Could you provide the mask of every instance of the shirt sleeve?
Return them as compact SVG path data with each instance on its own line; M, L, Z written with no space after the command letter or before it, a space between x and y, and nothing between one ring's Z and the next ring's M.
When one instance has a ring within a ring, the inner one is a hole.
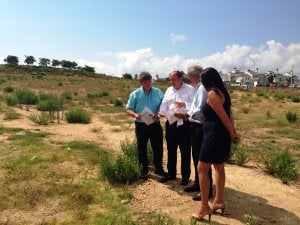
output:
M201 93L201 97L202 96L200 100L199 101L199 107L201 107L197 110L201 110L205 104L207 100L207 96L208 94L206 90L202 84L199 88L199 90L200 88L199 93Z
M159 114L166 116L167 115L168 107L168 90L170 89L167 89L163 97L159 110Z
M131 93L128 100L127 104L125 108L127 110L131 110L135 111L136 102L136 98L134 94L135 93Z
M194 91L193 87L190 87L190 89L188 93L188 100L185 102L186 106L186 110L189 111L191 107L194 97Z

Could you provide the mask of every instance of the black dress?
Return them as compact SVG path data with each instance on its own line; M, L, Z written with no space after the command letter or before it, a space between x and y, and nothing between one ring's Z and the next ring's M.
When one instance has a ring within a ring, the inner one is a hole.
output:
M199 156L199 160L206 163L222 163L228 160L230 156L231 143L231 139L229 133L219 118L211 107L207 104L205 104L202 109L201 109L203 113L205 118L203 124L204 138L201 147L200 155ZM230 103L229 99L225 99L223 106L228 116L230 117Z

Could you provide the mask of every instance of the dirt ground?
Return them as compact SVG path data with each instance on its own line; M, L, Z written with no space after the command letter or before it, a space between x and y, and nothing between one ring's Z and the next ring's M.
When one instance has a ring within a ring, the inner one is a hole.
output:
M213 224L226 224L235 225L246 224L248 214L255 220L253 224L300 225L300 183L299 179L289 185L284 185L281 181L266 174L254 164L248 163L243 168L235 165L226 164L226 185L224 198L226 206L226 217L215 213L212 217ZM158 182L158 177L150 172L150 179L144 182L140 181L134 184L132 188L134 199L128 204L134 209L146 212L150 212L154 211L162 213L167 213L177 221L182 220L186 222L190 220L190 215L198 209L199 203L192 200L192 194L183 192L183 188L180 184L181 175L177 173L177 180L172 181L162 184ZM92 141L101 144L118 152L120 148L120 142L126 138L134 138L134 129L133 124L121 130L125 132L115 132L113 127L100 121L97 117L94 117L91 123L86 125L78 124L68 124L64 121L60 124L53 124L46 126L35 125L26 117L33 111L28 112L24 110L15 109L17 112L22 114L22 118L11 121L5 121L0 117L1 125L5 127L20 127L26 129L38 129L43 132L48 132L54 134L50 136L51 139L62 142L75 140L84 141ZM165 148L164 163L166 165L166 150ZM5 140L5 135L0 138ZM177 159L180 160L180 154ZM194 173L192 169L192 178ZM176 171L180 171L179 167Z

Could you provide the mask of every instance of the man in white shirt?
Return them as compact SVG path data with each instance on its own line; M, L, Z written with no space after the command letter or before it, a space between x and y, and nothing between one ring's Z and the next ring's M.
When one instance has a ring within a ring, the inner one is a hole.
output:
M194 88L191 86L183 82L183 73L178 71L174 71L169 74L169 81L172 86L167 89L160 107L159 114L167 118L166 127L166 138L168 154L167 165L168 171L167 175L162 178L160 182L164 183L170 180L176 180L177 151L178 145L180 150L181 156L181 174L182 176L181 185L187 185L189 181L191 171L190 167L191 155L191 145L189 137L189 121L182 118L179 115L188 111L189 110L194 97Z
M187 192L196 192L200 193L200 187L198 174L197 167L199 160L200 151L203 138L203 132L202 125L204 118L203 113L202 115L201 109L205 104L207 100L207 92L201 82L201 73L203 69L200 65L194 64L196 65L191 65L188 69L188 77L191 83L195 87L194 98L190 109L187 113L189 117L190 123L190 136L192 148L192 155L195 171L195 177L194 184L185 188L184 191ZM209 172L210 186L210 191L209 196L212 197L212 172L210 168ZM197 194L192 198L195 200L201 200L201 194Z

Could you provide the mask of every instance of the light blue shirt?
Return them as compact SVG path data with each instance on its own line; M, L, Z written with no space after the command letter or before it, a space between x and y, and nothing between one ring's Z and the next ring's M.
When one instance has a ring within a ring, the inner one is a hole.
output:
M139 88L130 93L129 99L125 109L128 110L132 110L136 113L138 114L142 113L146 106L147 107L154 113L157 113L159 110L159 108L164 96L163 92L158 88L154 87L151 87L149 95L144 91L142 87ZM135 120L138 122L143 122L140 120Z
M203 119L204 119L201 109L203 107L207 100L207 96L208 94L201 82L199 82L195 87L195 95L190 109L188 112L188 113L190 117L190 121L198 123L203 123Z

